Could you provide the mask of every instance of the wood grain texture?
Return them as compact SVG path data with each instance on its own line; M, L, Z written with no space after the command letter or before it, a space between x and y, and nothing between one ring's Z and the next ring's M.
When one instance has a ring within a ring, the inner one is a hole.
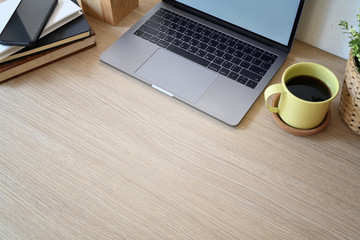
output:
M139 5L139 0L81 0L81 4L83 11L87 14L95 17L104 21L109 24L116 25L125 17L135 8Z
M89 16L88 20L97 35L97 46L93 48L19 77L0 85L0 239L266 239L360 239L360 137L347 128L339 114L339 96L331 105L332 115L331 122L321 133L306 137L293 136L277 127L262 97L257 100L242 122L236 127L230 127L184 104L161 93L100 61L98 56L159 0L141 0L140 5L116 26L109 25ZM342 82L347 61L296 40L291 53L270 84L280 82L282 72L292 64L303 61L312 61L330 68Z

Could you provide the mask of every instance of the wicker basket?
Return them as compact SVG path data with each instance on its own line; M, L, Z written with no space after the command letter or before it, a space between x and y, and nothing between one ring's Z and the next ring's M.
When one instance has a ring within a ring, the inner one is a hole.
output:
M341 96L340 105L340 113L344 121L348 127L356 133L360 135L360 74L355 65L355 61L354 57L350 56L347 62L346 70L345 75Z

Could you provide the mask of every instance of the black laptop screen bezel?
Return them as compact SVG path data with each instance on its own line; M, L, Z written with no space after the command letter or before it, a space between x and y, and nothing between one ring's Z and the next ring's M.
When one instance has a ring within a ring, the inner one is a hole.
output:
M203 12L181 3L175 0L161 0L164 2L172 5L175 7L195 15L202 18L219 25L223 27L244 35L255 40L270 46L281 50L287 53L289 53L291 49L295 36L296 31L305 2L305 0L300 0L298 9L293 26L288 43L289 44L285 45L255 33L244 29L240 27L225 21Z

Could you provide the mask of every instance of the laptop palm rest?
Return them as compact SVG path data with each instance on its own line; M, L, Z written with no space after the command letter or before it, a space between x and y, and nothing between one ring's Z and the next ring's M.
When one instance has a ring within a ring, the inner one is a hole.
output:
M164 90L174 95L192 103L196 103L209 86L213 83L218 76L218 74L173 53L162 49L158 49L134 74L139 77Z

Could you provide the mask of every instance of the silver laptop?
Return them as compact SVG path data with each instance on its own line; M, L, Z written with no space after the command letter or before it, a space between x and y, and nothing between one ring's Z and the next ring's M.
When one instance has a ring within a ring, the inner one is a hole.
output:
M154 88L170 96L178 99L230 125L236 126L245 115L285 60L290 50L305 0L168 0L163 0L151 10L101 55L100 60L150 85Z

